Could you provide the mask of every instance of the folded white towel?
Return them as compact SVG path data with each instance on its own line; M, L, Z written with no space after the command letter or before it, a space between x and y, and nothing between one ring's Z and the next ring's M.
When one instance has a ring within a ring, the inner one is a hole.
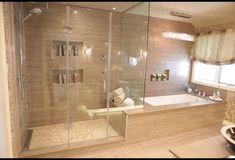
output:
M116 105L120 105L125 98L125 94L123 91L123 93L117 96L115 96L111 99L114 104Z
M110 93L110 97L111 99L124 93L123 88L120 87L114 90Z
M131 98L125 98L123 102L123 106L134 106L134 100Z

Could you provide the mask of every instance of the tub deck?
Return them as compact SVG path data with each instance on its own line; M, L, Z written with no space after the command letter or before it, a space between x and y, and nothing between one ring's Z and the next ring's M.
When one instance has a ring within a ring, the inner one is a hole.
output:
M124 111L127 115L138 114L148 113L160 111L171 110L183 108L186 108L198 106L204 106L211 105L215 104L215 105L219 104L221 105L225 105L226 103L225 101L219 102L214 101L207 99L203 99L201 100L195 101L184 103L173 104L163 105L153 106L147 103L144 103L144 108L139 109L129 110Z

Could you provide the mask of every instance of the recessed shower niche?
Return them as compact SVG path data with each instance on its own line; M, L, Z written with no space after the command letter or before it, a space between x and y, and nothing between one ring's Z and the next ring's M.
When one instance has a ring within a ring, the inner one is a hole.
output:
M56 69L54 70L53 71L53 84L56 85L68 85L79 84L83 82L83 70L81 69L69 69L68 73L67 70L60 69Z
M68 51L67 49L67 45L66 41L53 40L52 45L52 59L54 59L56 57L60 57L73 56L77 56L81 54L82 54L83 46L83 42L75 42L69 41L68 47Z

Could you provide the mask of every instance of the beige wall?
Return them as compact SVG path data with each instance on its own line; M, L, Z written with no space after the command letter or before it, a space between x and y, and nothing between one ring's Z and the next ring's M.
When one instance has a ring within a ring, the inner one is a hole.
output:
M12 151L12 147L11 142L12 144L11 133L10 116L9 103L8 85L7 70L6 57L5 42L4 25L3 18L4 20L3 11L3 4L4 3L0 2L0 85L1 83L0 88L0 157L11 157L13 156Z
M147 58L147 62L146 87L145 94L148 98L148 96L161 96L175 94L179 94L185 92L185 84L189 82L190 64L190 53L193 42L168 39L162 37L162 31L171 32L177 32L190 34L194 34L194 27L192 24L152 17L150 17L149 26L149 36L148 51L149 53ZM170 69L169 77L169 81L150 81L151 74L156 73L163 73L165 69Z

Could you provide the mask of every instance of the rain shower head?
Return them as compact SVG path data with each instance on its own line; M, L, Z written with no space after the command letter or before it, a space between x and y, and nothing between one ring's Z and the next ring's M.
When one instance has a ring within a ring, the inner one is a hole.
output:
M34 9L30 10L30 13L38 15L42 14L43 10L42 12L42 9L38 8L32 8Z
M46 7L41 8L37 7L34 8L30 10L28 15L24 18L23 18L22 22L23 22L33 15L41 15L43 13L55 13L58 11L55 9L49 9L48 5L48 1L46 4Z
M22 21L23 22L33 15L38 15L42 14L43 10L42 12L42 9L38 8L35 8L31 9L29 13Z

